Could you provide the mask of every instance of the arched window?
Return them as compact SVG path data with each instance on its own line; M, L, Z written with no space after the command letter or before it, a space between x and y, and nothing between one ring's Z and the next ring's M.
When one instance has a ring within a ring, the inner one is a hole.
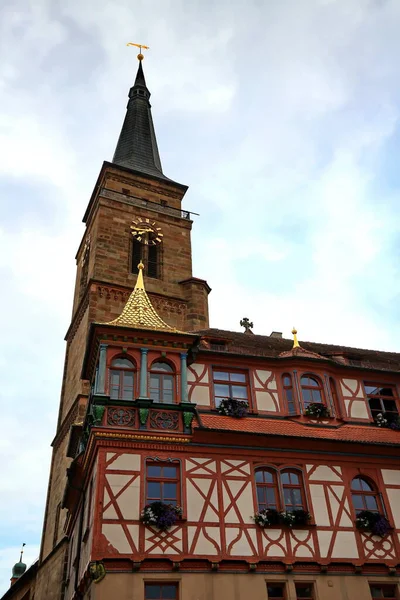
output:
M379 513L380 511L380 505L379 494L372 483L362 477L358 476L352 480L351 487L352 501L356 516L360 511L366 510Z
M312 403L324 403L323 387L319 379L314 376L308 375L303 375L301 378L301 386L304 408L306 408Z
M296 406L295 402L293 386L292 379L291 375L287 374L282 375L282 380L284 391L285 397L289 414L296 414Z
M283 470L280 475L283 497L284 510L290 511L305 509L306 505L301 474L298 470Z
M134 400L134 365L128 358L118 357L112 361L110 369L110 399L130 400Z
M132 239L132 261L131 265L132 273L137 274L138 272L138 264L143 261L144 267L144 274L148 277L157 279L161 277L161 244L151 245L143 244L136 239Z
M273 470L262 468L256 470L255 475L258 509L260 511L266 509L279 509L279 497L276 474Z
M174 403L174 378L175 380L174 372L171 366L164 362L156 362L152 364L150 372L150 383L149 387L150 391L150 398L157 402Z

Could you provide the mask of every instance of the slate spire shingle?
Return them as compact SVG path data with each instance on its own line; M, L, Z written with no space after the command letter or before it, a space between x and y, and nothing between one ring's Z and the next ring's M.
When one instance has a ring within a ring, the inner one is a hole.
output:
M140 60L135 82L129 93L129 98L126 114L112 162L118 165L129 168L147 175L151 175L167 180L163 173L154 128L149 100L151 95L147 87L142 66L142 61Z

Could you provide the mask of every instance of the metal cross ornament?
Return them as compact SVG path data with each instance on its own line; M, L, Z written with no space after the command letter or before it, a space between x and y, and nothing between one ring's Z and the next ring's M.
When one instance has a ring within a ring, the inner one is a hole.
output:
M252 321L251 323L248 318L243 318L240 322L240 326L245 328L245 333L249 331L253 328L254 325Z

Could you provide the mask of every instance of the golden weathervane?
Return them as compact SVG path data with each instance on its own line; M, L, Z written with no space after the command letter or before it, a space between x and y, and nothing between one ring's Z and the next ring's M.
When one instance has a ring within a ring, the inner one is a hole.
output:
M129 42L129 43L125 44L128 46L133 46L139 48L140 51L138 55L137 56L138 60L141 61L144 59L144 55L142 53L142 49L149 49L149 47L145 45L141 44L138 44Z

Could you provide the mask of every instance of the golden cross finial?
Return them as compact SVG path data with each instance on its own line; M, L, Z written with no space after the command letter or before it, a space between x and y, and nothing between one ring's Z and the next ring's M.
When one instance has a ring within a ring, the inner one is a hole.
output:
M299 347L300 346L298 340L297 335L297 331L295 327L293 327L292 331L293 337L294 335L293 344L293 348Z
M140 51L138 55L137 56L138 60L141 61L144 59L144 55L142 53L142 48L147 50L149 47L142 44L138 44L129 42L125 45L130 46L138 47Z

